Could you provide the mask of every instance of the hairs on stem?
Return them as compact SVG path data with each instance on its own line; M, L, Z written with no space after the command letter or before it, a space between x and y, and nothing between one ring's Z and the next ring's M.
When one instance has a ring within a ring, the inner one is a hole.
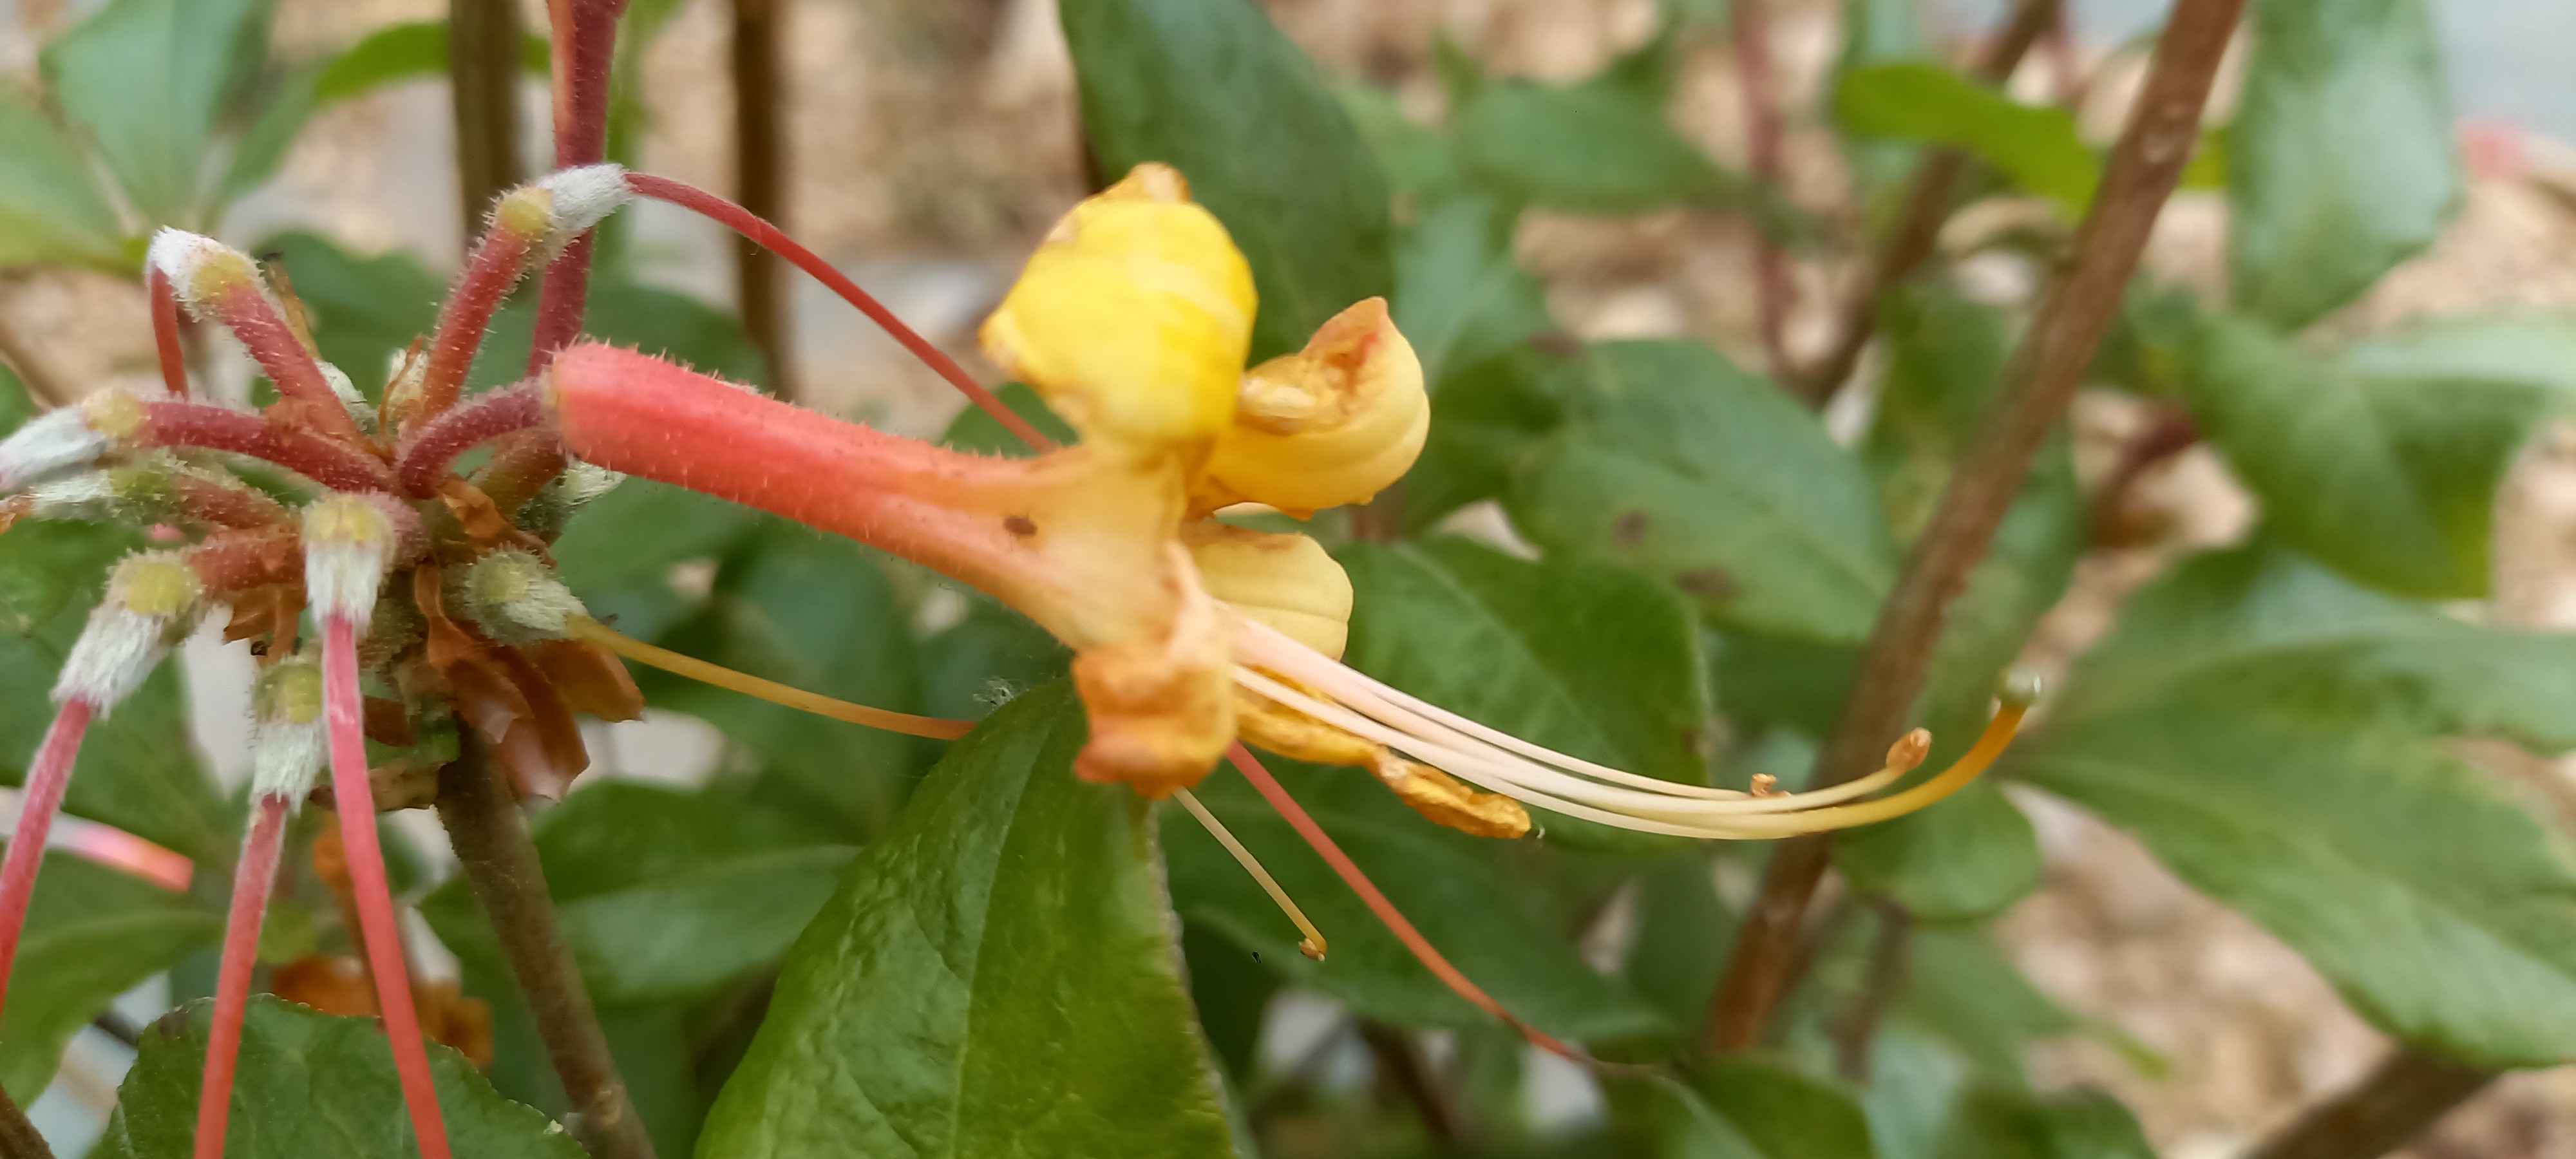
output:
M454 459L468 449L506 434L536 426L545 419L541 393L531 385L484 395L466 406L449 409L423 421L399 454L394 473L407 494L422 498L434 496Z
M195 1159L222 1159L228 1127L229 1105L261 928L275 879L290 801L275 796L258 795L236 872L221 959L199 1103L194 1152Z
M627 0L548 0L553 29L553 102L558 170L604 160L609 108L608 96L618 22ZM569 243L547 266L533 332L527 373L533 376L578 334L585 305L595 234L587 230Z

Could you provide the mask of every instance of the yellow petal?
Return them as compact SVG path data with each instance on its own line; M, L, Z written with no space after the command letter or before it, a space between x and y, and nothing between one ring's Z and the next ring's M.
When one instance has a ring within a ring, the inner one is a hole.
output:
M1474 835L1501 838L1518 838L1528 831L1530 824L1525 808L1511 798L1472 789L1442 771L1383 752L1372 767L1382 781L1419 814L1436 823Z
M1301 517L1317 509L1366 501L1402 476L1420 452L1431 418L1420 365L1406 338L1394 326L1383 299L1372 298L1352 306L1321 326L1301 352L1267 361L1241 378L1234 420L1220 436L1204 472L1216 491L1202 486L1193 499L1203 508L1232 496L1264 503Z
M1230 623L1206 593L1187 583L1187 562L1174 551L1178 608L1164 632L1107 643L1077 652L1070 675L1089 714L1090 736L1074 762L1075 773L1094 782L1128 784L1144 795L1158 798L1201 780L1236 736Z
M1302 534L1272 533L1208 521L1182 523L1179 534L1198 569L1202 583L1211 595L1328 657L1338 659L1344 651L1354 592L1342 567L1313 539Z
M1248 265L1216 217L1188 200L1185 181L1166 165L1146 164L1109 189L1083 201L1059 222L980 334L988 354L1038 391L1092 444L1133 453L1202 446L1228 424L1247 352L1256 299Z

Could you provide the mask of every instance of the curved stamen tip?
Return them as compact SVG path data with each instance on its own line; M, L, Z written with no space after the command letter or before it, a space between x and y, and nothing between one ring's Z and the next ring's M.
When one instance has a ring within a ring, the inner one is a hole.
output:
M1910 731L1893 744L1887 753L1885 765L1900 772L1909 771L1919 766L1928 756L1932 742L1932 735L1927 729L1917 728Z
M1998 698L2006 704L2026 709L2035 704L2045 692L2045 679L2037 673L2024 669L2015 669L2008 672L2000 682Z

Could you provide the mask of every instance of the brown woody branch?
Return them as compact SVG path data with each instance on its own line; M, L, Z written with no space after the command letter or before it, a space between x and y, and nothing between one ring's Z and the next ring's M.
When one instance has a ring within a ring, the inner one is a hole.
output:
M463 237L468 244L482 232L483 217L500 193L519 183L518 93L521 33L518 7L514 0L449 0L451 94L460 186Z
M1986 551L2047 433L2064 412L2119 304L2161 208L2176 186L2195 142L2211 83L2246 0L2179 0L2152 58L2142 92L2113 151L2095 202L2075 237L2070 263L2057 278L2008 369L1997 401L1972 440L1879 614L1837 723L1818 756L1813 785L1837 785L1878 766L1880 755L1902 730L1923 683L1946 609ZM1829 861L1830 840L1820 835L1784 841L1772 852L1758 897L1745 918L1704 1031L1704 1046L1711 1051L1739 1051L1757 1042L1784 988L1809 903Z
M2356 1085L2305 1112L2291 1125L2249 1154L2248 1159L2372 1159L2404 1145L2498 1077L2496 1072L2436 1058L2401 1046Z
M735 196L740 205L765 220L783 224L784 160L780 129L780 49L784 0L733 0L731 63L735 94L736 162ZM746 332L761 349L768 364L772 387L781 397L792 398L787 327L779 261L768 249L744 240L737 243L738 303Z
M54 1159L53 1152L23 1111L4 1091L0 1091L0 1159Z
M461 758L442 769L437 808L464 873L513 972L569 1099L573 1132L595 1159L654 1159L654 1148L628 1097L571 952L563 940L536 851L507 788L482 746L469 736Z
M1781 193L1783 120L1773 76L1765 0L1734 0L1729 9L1733 55L1746 122L1749 172L1760 187ZM1785 345L1786 322L1793 305L1794 288L1785 253L1764 231L1755 230L1755 268L1759 333L1772 373L1786 378L1791 372Z
M1821 408L1852 374L1875 329L1881 302L1891 290L1905 282L1932 254L1969 158L1962 149L1944 148L1921 160L1904 202L1860 288L1841 311L1835 344L1823 360L1803 378L1783 380L1806 401ZM2058 22L2062 0L2020 0L2009 25L1977 66L1978 77L1997 86L2008 80L2037 41Z

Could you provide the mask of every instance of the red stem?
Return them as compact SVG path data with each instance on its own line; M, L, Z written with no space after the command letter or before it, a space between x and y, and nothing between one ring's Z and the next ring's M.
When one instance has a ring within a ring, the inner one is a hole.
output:
M1245 746L1238 742L1229 747L1228 758L1272 806L1362 899L1375 915L1423 965L1454 992L1517 1030L1535 1046L1574 1061L1590 1063L1589 1056L1520 1020L1463 975L1418 931L1315 821L1297 803Z
M148 420L137 438L146 445L199 447L248 455L296 472L326 486L343 491L390 491L393 477L386 465L368 453L305 431L280 427L262 416L208 404L163 401L144 404Z
M255 797L253 817L236 870L201 1089L194 1149L195 1159L223 1159L237 1059L262 924L277 871L289 801L275 797Z
M484 396L469 405L438 414L424 422L398 455L395 474L406 492L423 499L434 495L453 460L466 450L500 436L539 425L545 417L542 397L535 386L525 386Z
M318 429L341 440L355 442L363 439L352 416L327 382L316 361L261 291L243 282L224 292L218 304L218 315L270 377L281 398Z
M395 913L376 832L376 816L365 750L357 667L355 626L344 615L323 617L326 718L331 742L330 764L342 840L366 953L376 985L380 1010L423 1159L452 1159L414 1006Z
M627 0L548 0L553 26L554 108L557 170L591 164L604 160L608 114L608 100L618 20ZM595 233L587 232L572 241L548 266L540 295L527 372L532 377L579 333L585 304Z
M690 209L734 229L745 238L786 258L851 303L1011 432L1039 451L1052 450L1058 445L1002 403L961 366L901 320L834 267L766 221L735 203L673 179L632 172L627 181L635 193Z
M445 303L434 332L418 396L412 412L402 417L406 427L439 415L455 404L493 314L523 274L530 246L529 239L496 225L484 234L458 284Z
M8 842L5 859L0 859L0 983L8 979L18 947L51 825L60 807L84 735L95 710L85 700L73 699L64 701L40 746L25 783L17 827ZM0 984L0 1001L5 1001L6 987Z
M158 362L167 390L174 396L185 397L190 393L179 329L179 307L166 273L156 266L149 269L147 283Z

